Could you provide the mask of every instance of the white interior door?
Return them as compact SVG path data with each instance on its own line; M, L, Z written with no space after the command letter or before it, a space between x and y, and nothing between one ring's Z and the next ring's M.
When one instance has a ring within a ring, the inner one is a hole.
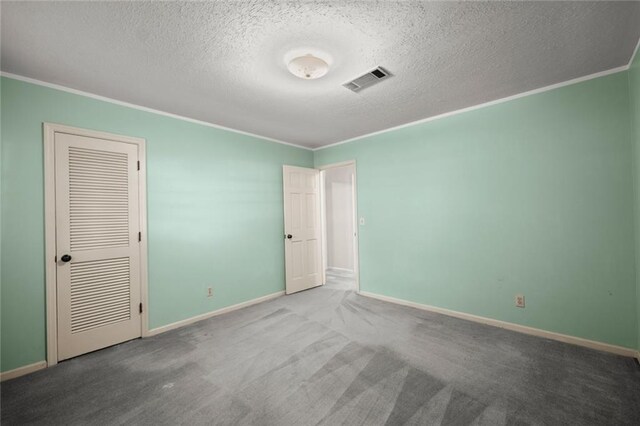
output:
M283 166L285 249L286 277L286 293L289 294L314 287L322 284L322 261L320 211L320 170L290 166Z
M141 336L140 270L139 232L140 228L138 185L138 147L132 144L60 133L55 133L56 269L57 303L58 359L65 359Z

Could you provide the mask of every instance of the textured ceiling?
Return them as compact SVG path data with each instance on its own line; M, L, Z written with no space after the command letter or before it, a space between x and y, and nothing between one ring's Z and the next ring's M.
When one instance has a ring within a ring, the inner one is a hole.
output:
M316 147L628 64L640 34L640 3L626 2L346 2L277 2L255 1L233 2L44 2L2 2L1 70L304 146ZM310 81L301 80L288 73L283 58L288 51L302 47L321 49L332 57L332 66L326 77ZM356 94L344 88L341 84L379 65L395 76Z

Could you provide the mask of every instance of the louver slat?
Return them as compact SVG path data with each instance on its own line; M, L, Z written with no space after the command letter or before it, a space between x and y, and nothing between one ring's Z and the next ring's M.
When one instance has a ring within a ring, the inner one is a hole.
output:
M100 151L74 147L69 147L69 188L70 242L72 251L124 247L128 246L130 240L128 217L129 206L128 181L128 161L126 153Z
M129 258L124 257L115 259L79 262L71 264L71 332L75 333L117 322L130 319L131 315L130 282L130 271Z

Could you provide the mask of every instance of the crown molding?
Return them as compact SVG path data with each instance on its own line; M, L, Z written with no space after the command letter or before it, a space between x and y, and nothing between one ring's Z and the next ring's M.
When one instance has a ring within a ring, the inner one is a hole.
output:
M631 57L627 66L627 69L631 68L631 67L640 48L640 37Z
M130 103L64 86L39 80L24 76L2 71L0 76L37 85L69 93L118 105L151 113L209 127L227 131L268 141L286 145L307 150L312 150L311 148L304 146L260 135L231 128L208 122L187 117Z
M314 152L324 149L337 146L373 136L433 121L487 107L552 90L609 75L621 72L628 70L630 65L628 64L622 66L581 77L524 92L499 99L452 111L414 121L397 126L358 136L327 145L319 147L313 149Z
M7 72L0 72L1 76L70 93L123 106L173 118L201 125L257 138L268 141L313 151L318 151L389 132L437 120L510 101L598 78L625 71L629 69L640 47L640 39L628 64L618 67L551 85L468 107L421 119L400 125L354 137L323 146L312 148L227 127L146 107L63 86Z

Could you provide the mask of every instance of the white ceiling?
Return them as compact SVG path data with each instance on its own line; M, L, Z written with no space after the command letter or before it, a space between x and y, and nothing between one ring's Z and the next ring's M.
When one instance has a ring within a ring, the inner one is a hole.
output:
M396 2L346 1L269 2L256 0L240 2L44 2L1 2L1 66L4 71L308 147L317 147L628 64L640 34L640 2ZM302 47L321 49L334 59L327 76L313 81L300 80L288 73L283 58L289 50ZM341 84L379 65L395 76L356 94L344 88Z

